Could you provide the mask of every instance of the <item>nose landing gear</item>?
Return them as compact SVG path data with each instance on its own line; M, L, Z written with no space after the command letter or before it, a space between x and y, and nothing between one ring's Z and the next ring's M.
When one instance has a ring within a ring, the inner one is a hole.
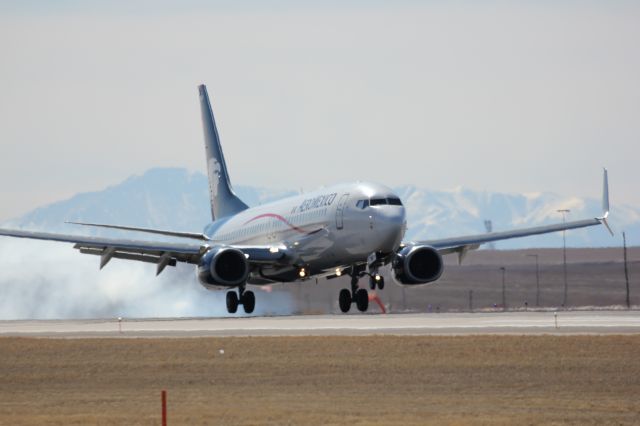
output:
M245 313L250 314L254 311L255 305L255 294L251 291L245 291L244 287L239 287L238 291L239 295L233 290L226 292L226 303L227 309L230 314L237 313L238 305L242 303Z
M383 290L385 285L384 277L376 273L377 274L370 275L369 280L369 286L371 290L375 290L377 288L376 287L381 290Z

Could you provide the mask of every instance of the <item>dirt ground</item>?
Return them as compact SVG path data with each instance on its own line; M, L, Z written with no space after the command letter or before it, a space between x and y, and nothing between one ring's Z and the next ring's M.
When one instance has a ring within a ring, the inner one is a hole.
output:
M44 424L160 424L160 389L168 390L169 424L314 425L511 424L640 424L640 336L570 336L380 337L321 337L158 339L52 339L0 338L0 425Z

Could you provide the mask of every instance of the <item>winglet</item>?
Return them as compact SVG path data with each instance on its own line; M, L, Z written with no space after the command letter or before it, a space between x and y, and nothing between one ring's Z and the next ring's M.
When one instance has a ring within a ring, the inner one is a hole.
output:
M610 234L613 236L614 234L607 221L609 214L610 209L609 202L609 195L608 176L608 172L606 168L604 168L603 177L602 205L603 217L597 218L601 223L605 225Z
M610 207L609 206L609 199L608 176L608 172L606 168L604 168L603 171L603 186L602 201L603 217L607 217L608 216Z

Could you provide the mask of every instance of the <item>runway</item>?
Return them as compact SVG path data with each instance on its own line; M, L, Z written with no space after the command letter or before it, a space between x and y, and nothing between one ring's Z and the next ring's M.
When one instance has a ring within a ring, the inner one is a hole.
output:
M640 334L640 311L563 311L557 313L547 312L403 314L381 315L322 315L267 317L157 319L47 320L0 321L0 336L80 338L148 337L167 338L221 336L297 336L340 335L436 335L521 334Z

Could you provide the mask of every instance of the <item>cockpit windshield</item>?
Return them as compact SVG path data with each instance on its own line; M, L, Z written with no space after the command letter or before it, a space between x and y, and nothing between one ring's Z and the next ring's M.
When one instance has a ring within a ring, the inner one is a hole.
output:
M357 201L356 206L357 207L361 209L364 209L369 206L369 200L367 199L363 200L361 200Z
M357 201L356 206L361 209L364 209L370 206L390 205L401 206L403 205L400 199L396 197L390 197L386 198L373 198L369 200L367 199Z

